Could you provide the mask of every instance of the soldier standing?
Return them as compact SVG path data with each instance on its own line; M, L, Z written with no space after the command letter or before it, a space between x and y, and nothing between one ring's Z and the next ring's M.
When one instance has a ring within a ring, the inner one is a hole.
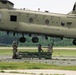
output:
M16 59L17 59L17 48L18 46L16 42L14 40L12 45L13 49L13 57L11 58Z
M52 55L53 51L53 45L48 44L48 51L46 52L50 52Z
M38 52L43 52L41 44L39 44L38 47Z

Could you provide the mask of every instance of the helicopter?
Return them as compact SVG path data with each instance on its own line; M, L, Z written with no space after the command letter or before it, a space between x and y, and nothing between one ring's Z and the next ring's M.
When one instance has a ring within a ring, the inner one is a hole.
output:
M21 33L22 35L19 39L20 42L24 43L26 40L25 36L24 35L24 34L28 34L30 36L35 35L32 38L32 42L35 43L37 43L39 40L40 39L36 36L41 35L45 36L45 39L48 39L48 37L52 37L64 39L62 38L73 38L74 40L73 39L73 44L76 45L76 2L74 5L73 9L70 13L66 14L52 13L48 11L43 12L41 11L37 11L22 9L18 9L14 8L14 3L10 2L12 1L4 0L0 0L0 30L2 31L6 31L8 35L10 33L8 32L13 32L14 37L16 33Z

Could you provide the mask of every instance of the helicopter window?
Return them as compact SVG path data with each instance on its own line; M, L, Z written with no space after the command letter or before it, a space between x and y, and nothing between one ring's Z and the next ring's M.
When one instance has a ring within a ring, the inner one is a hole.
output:
M61 22L61 25L64 26L66 24L63 22Z
M32 23L33 22L33 18L29 18L29 22Z
M71 22L67 22L67 25L71 25L73 23Z
M12 21L16 22L17 20L17 16L13 15L10 16L10 21Z
M47 20L49 19L45 20L45 24L48 25L49 24L49 20Z

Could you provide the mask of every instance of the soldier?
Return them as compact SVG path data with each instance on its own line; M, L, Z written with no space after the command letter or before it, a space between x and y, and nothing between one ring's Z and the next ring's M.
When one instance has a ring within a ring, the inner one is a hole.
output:
M13 57L11 58L16 59L17 59L17 48L18 46L14 40L12 45L13 49Z
M52 51L53 45L48 44L48 51L46 52L50 52L53 53L53 49Z
M41 44L39 44L38 47L38 52L43 52Z

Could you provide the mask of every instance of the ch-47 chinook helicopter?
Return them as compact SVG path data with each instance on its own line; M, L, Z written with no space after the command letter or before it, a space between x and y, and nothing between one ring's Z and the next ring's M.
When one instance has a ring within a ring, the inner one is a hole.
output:
M6 31L8 35L10 33L8 32L13 32L14 36L16 32L17 33L22 33L22 37L19 38L20 43L21 42L25 42L26 41L26 37L25 39L24 34L29 34L30 37L33 33L35 36L32 37L32 41L35 43L37 43L39 39L38 38L36 35L43 35L46 37L46 40L48 36L50 37L65 38L74 38L73 43L75 46L76 44L76 2L74 5L73 9L70 13L66 14L63 14L51 13L47 11L46 12L34 11L28 10L16 9L14 8L14 4L11 2L7 0L0 0L0 30L2 31Z

